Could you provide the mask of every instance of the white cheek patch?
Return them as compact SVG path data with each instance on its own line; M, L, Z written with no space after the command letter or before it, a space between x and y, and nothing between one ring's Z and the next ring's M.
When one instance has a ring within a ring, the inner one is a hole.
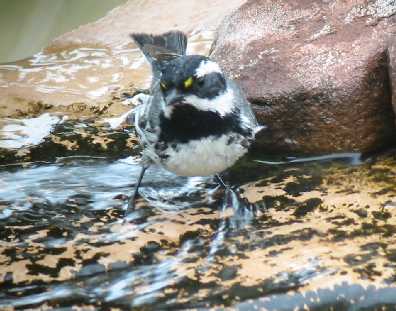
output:
M199 78L211 73L222 73L222 72L218 64L212 61L204 61L200 63L200 64L196 70L195 76Z
M204 111L211 111L219 113L221 116L225 116L226 114L231 113L234 107L234 94L231 88L227 88L225 92L211 99L206 99L200 98L194 95L186 96L185 101L199 110Z

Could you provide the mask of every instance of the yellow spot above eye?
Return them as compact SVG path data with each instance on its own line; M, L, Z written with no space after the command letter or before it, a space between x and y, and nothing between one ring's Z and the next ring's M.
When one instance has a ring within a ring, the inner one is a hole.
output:
M167 85L163 82L160 82L160 86L162 90L166 90L167 89Z
M190 77L184 81L184 88L187 89L191 87L193 83L193 79L194 78Z

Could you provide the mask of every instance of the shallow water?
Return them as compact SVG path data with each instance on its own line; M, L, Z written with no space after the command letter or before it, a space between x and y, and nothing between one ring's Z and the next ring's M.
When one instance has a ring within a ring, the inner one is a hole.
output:
M76 113L80 117L90 109L98 113L106 111L110 106L114 106L114 96L120 97L117 92L121 90L121 98L125 93L130 96L139 89L147 89L151 82L151 68L140 51L131 41L116 44L111 48L99 44L93 47L68 45L53 48L35 54L29 58L14 62L0 65L0 98L11 101L0 111L2 115L11 116L36 116L42 110L52 108L57 113L66 109L67 114ZM188 54L208 54L214 35L214 31L199 31L189 37ZM116 113L116 108L112 107L109 114L119 116L121 112ZM128 94L131 90L132 94Z
M378 230L346 232L355 225L348 221L349 214L343 210L344 218L327 209L326 195L333 191L329 180L357 175L362 184L374 178L378 184L390 184L396 172L384 169L389 163L375 165L362 163L357 166L337 161L268 166L246 159L225 175L226 181L236 186L241 185L240 191L222 192L211 179L177 177L158 168L149 169L140 190L145 200L139 200L136 211L131 214L129 223L123 222L124 209L139 169L134 158L114 160L90 157L59 158L55 163L6 166L0 167L0 238L1 242L0 257L0 309L11 306L16 308L41 307L65 308L75 305L107 309L111 307L153 309L200 308L232 306L248 310L254 305L273 310L289 310L291 305L301 308L305 305L326 310L326 306L338 306L337 310L352 310L396 304L395 282L378 263L387 258L385 266L394 272L396 264L391 245L395 216L391 209L383 225L380 214L375 224ZM384 187L388 203L396 196L394 190ZM341 256L341 260L334 261L334 254L322 249L327 246ZM345 191L345 203L351 190L338 185L336 191ZM380 250L387 248L377 243L390 244L384 256ZM281 188L289 194L282 196L277 192ZM376 268L365 269L374 260ZM308 194L315 194L318 198L304 198ZM368 168L372 172L365 178L365 172ZM256 203L250 205L243 196ZM284 218L289 211L293 218ZM389 161L393 168L394 161L392 157ZM255 199L260 190L263 195ZM360 266L364 272L355 271ZM325 223L317 219L323 216ZM346 245L350 239L354 245ZM375 202L369 207L376 209Z
M76 267L73 259L66 256L60 266L47 267L39 261L48 254L52 255L65 253L65 246L71 241L76 250L93 245L99 249L109 244L121 244L128 240L145 239L145 228L154 226L163 222L162 217L173 219L173 214L182 211L186 213L199 213L200 207L210 206L214 200L208 196L217 186L208 179L200 178L184 178L175 176L158 168L148 169L140 193L151 204L134 212L129 218L130 223L123 223L123 211L126 206L126 195L131 192L134 180L140 169L133 158L111 161L98 158L71 157L62 159L50 165L38 165L32 164L25 167L3 167L0 173L1 186L0 195L2 238L5 242L2 254L15 263L28 259L31 263L25 266L28 270L18 276L19 271L13 269L4 278L22 285L16 286L7 286L7 280L3 285L4 292L0 296L0 306L25 307L44 303L61 301L65 305L78 302L136 306L161 302L160 298L166 288L176 285L185 277L176 271L184 260L190 260L201 255L201 251L197 248L205 243L196 237L184 240L178 248L166 246L177 241L167 241L168 237L164 234L164 242L147 239L130 259L103 264L98 264L92 259L86 259L74 278L61 283L55 281L65 266ZM218 247L215 240L209 251L208 261L214 255ZM28 250L41 244L33 253ZM12 255L8 252L20 253L21 257ZM157 252L161 254L161 259L154 258ZM212 207L205 212L216 213ZM45 284L51 278L56 282ZM129 260L134 260L134 264L128 264ZM219 232L225 229L223 224ZM231 202L236 199L231 195Z
M104 1L88 0L83 1L73 0L44 0L14 1L0 0L0 36L1 40L0 51L0 63L13 61L25 58L38 52L48 44L54 38L64 33L72 30L83 24L94 21L102 17L110 10L118 5L123 4L127 0L108 0Z

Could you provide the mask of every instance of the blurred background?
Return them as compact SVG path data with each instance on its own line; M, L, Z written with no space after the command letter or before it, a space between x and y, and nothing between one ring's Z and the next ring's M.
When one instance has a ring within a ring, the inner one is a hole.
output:
M103 16L110 10L128 0L23 0L0 0L0 63L4 63L19 60L30 56L38 52L49 43L52 39L81 25L94 21Z

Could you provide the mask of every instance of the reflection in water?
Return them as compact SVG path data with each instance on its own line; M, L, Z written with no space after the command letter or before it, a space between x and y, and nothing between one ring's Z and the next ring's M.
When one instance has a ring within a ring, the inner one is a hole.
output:
M271 311L289 311L291 305L296 310L305 310L309 307L316 311L319 306L319 310L395 310L396 298L395 293L396 287L390 288L377 288L374 286L368 288L358 285L353 285L346 283L338 285L331 289L321 289L317 291L313 291L303 294L294 293L275 295L253 302L247 302L236 305L239 310L261 309Z
M249 168L252 162L237 172L229 172L228 181L235 185L237 180L254 180L272 191L272 198L267 194L253 205L241 196L252 198L252 193L244 185L238 190L229 190L224 193L210 179L178 177L158 168L149 169L142 183L141 193L145 199L139 200L131 221L126 223L122 221L129 194L140 168L133 158L112 161L98 158L71 157L58 159L56 163L1 167L0 175L0 264L0 308L11 306L22 308L44 306L63 307L92 305L97 308L119 307L123 308L138 307L151 309L202 308L236 305L242 310L256 306L274 310L288 310L290 306L337 306L339 310L351 308L353 301L359 300L360 306L369 307L394 303L396 289L391 286L386 288L359 286L346 282L328 289L320 289L320 285L342 274L346 262L325 262L339 255L339 251L348 248L345 259L356 271L369 278L377 276L379 272L370 270L371 261L381 249L378 242L360 242L361 249L353 250L346 242L362 235L368 240L373 234L358 230L343 240L339 230L355 226L351 219L330 213L318 200L299 198L319 191L327 170L350 169L342 165L305 163L285 168L259 165ZM316 228L313 220L325 215L325 223ZM333 237L335 242L327 247L337 247L337 251L328 253L326 246ZM387 222L379 230L392 230L390 217ZM290 196L279 195L282 183ZM392 258L387 263L392 270L395 262ZM378 299L369 298L370 294L380 295ZM392 238L385 234L381 241ZM303 294L298 291L302 288L307 288ZM313 218L303 217L313 213ZM381 176L373 173L370 178ZM316 208L322 214L314 214Z
M260 163L270 165L278 165L291 164L311 162L315 162L319 161L323 162L326 161L343 160L351 164L352 165L357 165L362 163L361 157L361 153L336 153L338 154L333 154L318 156L307 157L295 158L289 158L285 161L272 161L260 160L256 160L257 163Z
M227 237L227 233L234 233L240 229L247 229L250 224L257 215L256 205L250 204L245 200L242 200L237 193L232 189L230 188L226 190L224 200L220 207L220 222L217 230L212 240L207 258L208 262L212 261L218 252L222 250L223 247L227 247L224 242Z

